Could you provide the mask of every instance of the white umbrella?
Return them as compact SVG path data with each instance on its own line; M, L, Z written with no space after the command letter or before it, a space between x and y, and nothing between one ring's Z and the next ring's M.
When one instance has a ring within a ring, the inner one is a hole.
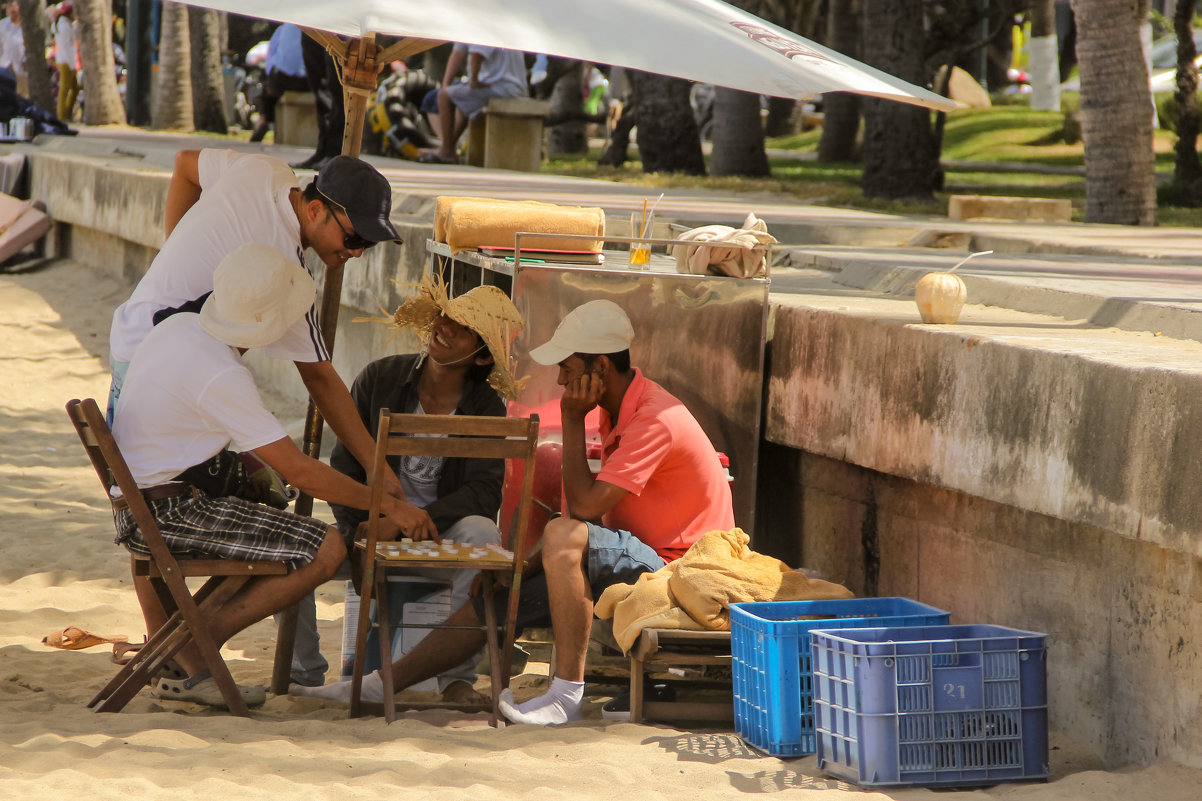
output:
M944 110L955 108L947 99L847 57L718 0L444 0L337 0L185 0L188 4L284 22L354 38L376 34L485 45L625 67L761 94L800 99L824 92L846 91Z

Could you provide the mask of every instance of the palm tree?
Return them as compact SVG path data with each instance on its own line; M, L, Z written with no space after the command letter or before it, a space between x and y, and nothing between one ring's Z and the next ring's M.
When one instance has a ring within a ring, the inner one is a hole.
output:
M75 0L79 29L79 40L82 74L85 78L85 95L83 111L83 122L88 125L125 124L126 120L125 111L118 91L112 37L112 13L110 0Z
M53 93L49 66L45 57L48 35L48 24L43 0L18 0L20 10L22 32L25 44L26 58L26 67L29 78L29 88L30 100L39 107L52 113L56 110L56 99Z
M159 67L156 84L157 95L152 117L152 128L175 130L194 130L192 91L190 76L190 57L188 7L171 2L164 2L162 6L159 49Z
M1076 49L1081 79L1081 119L1085 153L1086 181L1086 222L1153 225L1156 221L1152 114L1152 101L1139 30L1147 12L1147 0L1072 0L1078 34Z
M689 102L690 82L681 79L631 70L629 74L632 84L638 132L638 145L644 172L676 172L695 175L704 175L706 171L700 144L699 131Z
M718 87L715 91L712 134L713 146L710 164L710 174L717 176L734 176L767 177L771 172L765 149L759 95Z
M218 12L194 7L188 9L189 36L191 53L190 66L194 121L196 129L225 135L228 131L224 99L224 87L221 60L221 16Z
M937 147L931 124L930 112L922 108L889 101L865 98L862 102L865 125L862 158L862 188L865 195L871 197L932 200L940 178ZM866 63L917 85L925 85L927 77L923 54L925 45L923 0L865 0L863 16L863 51Z
M1032 109L1060 111L1058 45L1055 22L1054 0L1031 0L1031 38L1028 45L1031 94L1031 105Z
M857 137L859 132L860 114L859 96L849 92L826 93L823 97L823 126L818 151L818 159L823 162L841 162L854 161L858 156ZM833 49L855 59L860 59L860 38L861 0L845 0L831 4L828 12L827 43Z
M1178 0L1173 20L1178 44L1177 75L1175 97L1177 110L1176 131L1178 135L1173 186L1178 204L1194 206L1202 205L1202 169L1197 150L1197 139L1199 128L1199 112L1197 98L1198 73L1195 63L1196 51L1193 39L1192 21L1196 7L1196 0Z

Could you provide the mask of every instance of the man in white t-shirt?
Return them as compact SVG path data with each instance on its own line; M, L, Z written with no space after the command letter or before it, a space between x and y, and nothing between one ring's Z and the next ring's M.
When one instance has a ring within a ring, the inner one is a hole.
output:
M312 307L316 283L302 266L266 243L243 244L222 260L213 277L213 291L198 312L178 312L161 321L137 348L128 369L125 394L117 411L112 431L133 476L147 501L170 551L220 558L287 562L292 570L285 575L253 578L209 618L219 648L233 634L291 604L334 575L346 555L345 545L337 529L323 522L219 492L184 471L207 462L228 447L255 454L291 484L318 498L356 508L370 507L369 487L302 453L261 401L253 377L240 358L247 349L274 343ZM159 697L223 706L224 700L195 648L186 648L155 684ZM423 537L434 527L427 512L392 496L384 496L384 514L404 532ZM149 555L143 536L123 499L113 499L118 540L135 555ZM158 631L167 614L146 577L133 579L149 632ZM266 696L260 688L242 688L247 704L262 703Z
M478 114L492 97L520 97L529 94L524 56L521 52L486 46L457 44L448 62L443 84L437 94L440 146L436 149L422 151L419 160L428 163L453 163L457 162L456 145L470 119ZM466 83L453 83L466 58L468 79Z
M303 265L303 250L310 247L328 267L339 267L382 240L400 241L390 221L391 189L386 178L365 161L343 155L330 160L302 192L287 164L268 156L224 150L183 150L177 154L166 201L167 240L129 299L115 311L110 334L110 366L114 377L109 398L109 420L120 401L124 374L133 353L154 326L154 316L166 309L188 307L213 289L213 272L222 259L243 243L264 242ZM316 307L263 349L269 357L293 360L309 393L337 436L363 464L370 464L375 445L360 419L344 382L333 368L320 332Z
M19 5L17 0L11 0L6 5L6 17L0 21L0 67L12 72L16 80L17 93L22 96L28 96L28 78L25 65L25 53L23 33L21 29Z

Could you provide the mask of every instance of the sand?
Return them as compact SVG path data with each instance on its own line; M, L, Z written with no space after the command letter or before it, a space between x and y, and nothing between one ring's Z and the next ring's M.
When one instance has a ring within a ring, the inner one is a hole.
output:
M274 697L249 720L140 695L120 714L95 714L84 706L115 670L106 647L67 652L42 645L42 637L71 625L102 634L141 635L141 619L129 581L127 556L113 541L112 521L97 480L62 410L69 398L107 395L106 344L110 314L131 288L69 261L57 261L30 272L0 275L0 579L0 799L274 799L290 797L310 801L380 798L435 799L723 799L786 791L791 798L958 798L968 793L906 789L876 794L821 776L813 757L784 761L753 752L732 731L606 722L598 712L605 695L589 695L586 720L551 730L517 725L494 730L480 717L435 713L410 714L390 726L379 719L347 720L345 708L308 698ZM1038 801L1149 799L1175 801L1202 797L1202 772L1169 763L1106 772L1090 751L1053 734L1051 782L1002 785L973 792L973 796ZM273 627L265 621L234 638L224 651L237 680L265 684L271 669ZM330 583L320 591L318 605L327 656L336 663L342 612L342 586ZM517 686L528 694L539 682L537 662ZM279 407L304 408L294 400Z

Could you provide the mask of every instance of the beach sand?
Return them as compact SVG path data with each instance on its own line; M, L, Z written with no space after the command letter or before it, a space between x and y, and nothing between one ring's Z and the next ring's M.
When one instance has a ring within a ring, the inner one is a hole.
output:
M602 696L590 695L585 721L552 730L518 725L493 730L482 717L442 712L411 713L390 726L377 718L347 720L345 708L308 698L274 697L248 721L188 704L156 701L145 691L118 714L95 714L84 705L115 671L107 646L67 652L42 645L42 637L71 625L95 632L140 638L142 622L128 575L128 555L113 543L112 514L62 408L68 399L107 396L106 342L111 313L131 288L70 261L57 261L30 272L0 275L0 555L0 799L44 799L303 799L309 801L387 798L426 799L724 799L787 791L792 798L960 798L968 793L906 789L874 794L821 775L812 757L787 761L757 754L730 731L613 723L600 718ZM1202 772L1171 764L1106 771L1088 750L1052 734L1051 782L1003 785L976 791L971 796L1041 801L1149 799L1173 801L1202 798ZM236 636L224 651L239 682L266 684L270 674L274 627L265 621ZM318 595L325 654L337 665L342 613L342 586L331 582ZM536 665L518 684L520 698L540 682ZM291 398L275 408L304 409Z

